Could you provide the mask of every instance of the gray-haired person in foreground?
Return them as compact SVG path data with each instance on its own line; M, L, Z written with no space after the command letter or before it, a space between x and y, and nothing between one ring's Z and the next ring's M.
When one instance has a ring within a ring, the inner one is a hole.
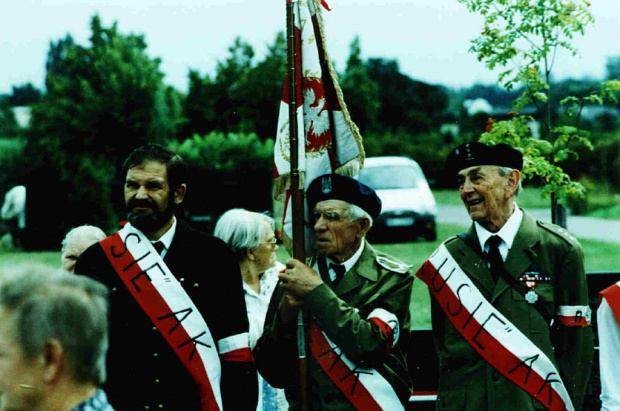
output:
M113 411L103 390L99 388L106 378L105 358L108 347L108 325L107 321L108 299L108 289L95 280L86 277L60 273L37 266L28 266L20 272L12 273L0 272L0 406L1 410L22 411Z

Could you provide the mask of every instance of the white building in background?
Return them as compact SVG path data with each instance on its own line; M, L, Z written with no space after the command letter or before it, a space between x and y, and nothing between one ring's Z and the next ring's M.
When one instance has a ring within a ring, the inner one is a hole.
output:
M487 100L483 98L477 98L475 99L468 99L463 102L463 106L464 106L467 112L468 116L472 116L478 113L485 113L491 115L493 112L493 108Z

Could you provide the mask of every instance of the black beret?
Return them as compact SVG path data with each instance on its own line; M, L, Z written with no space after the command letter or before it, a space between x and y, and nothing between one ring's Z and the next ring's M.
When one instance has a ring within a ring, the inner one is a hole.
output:
M325 174L314 179L309 186L306 192L309 211L312 212L316 204L321 201L333 199L340 200L356 205L368 213L374 219L381 213L381 201L374 190L370 187L352 178L337 174Z
M503 167L508 167L514 169L521 170L523 165L523 158L521 152L506 144L502 143L490 146L479 142L471 142L457 146L448 156L445 167L446 173L451 177L456 175L459 171L473 166L488 165L493 165Z

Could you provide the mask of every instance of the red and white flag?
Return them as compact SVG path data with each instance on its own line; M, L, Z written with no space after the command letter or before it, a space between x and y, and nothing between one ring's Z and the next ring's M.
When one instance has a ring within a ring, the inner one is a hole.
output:
M328 173L336 173L351 176L357 175L363 164L364 154L361 135L349 115L331 62L326 52L321 7L328 9L324 1L310 0L287 0L294 3L295 38L296 50L295 66L296 78L296 107L300 181L300 189L305 190L315 177ZM290 155L291 151L289 125L289 83L287 74L280 108L276 141L274 151L274 198L284 202L283 237L288 250L292 234L292 212L289 206L290 192ZM308 254L313 254L312 230L306 229L306 247ZM309 210L305 210L305 220L308 222Z

